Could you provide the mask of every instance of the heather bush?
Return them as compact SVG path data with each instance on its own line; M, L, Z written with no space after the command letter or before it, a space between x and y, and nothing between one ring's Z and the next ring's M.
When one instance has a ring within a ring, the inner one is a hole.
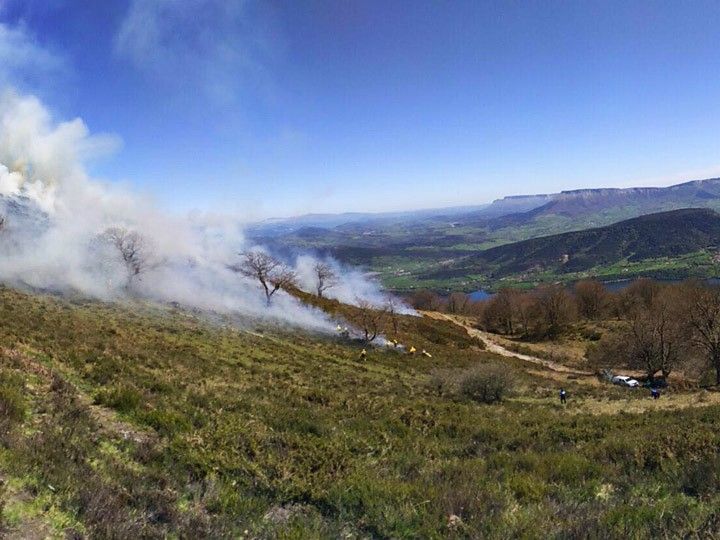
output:
M487 365L482 365L471 369L462 374L459 379L459 390L461 395L472 400L483 403L492 403L501 401L511 391L513 384L513 380L507 369L499 367Z

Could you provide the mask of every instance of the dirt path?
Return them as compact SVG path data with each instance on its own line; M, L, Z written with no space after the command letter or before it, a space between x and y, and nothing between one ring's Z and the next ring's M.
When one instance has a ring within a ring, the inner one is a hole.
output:
M98 432L110 440L119 439L132 440L138 443L150 443L157 444L157 436L153 433L140 429L121 419L113 410L94 404L92 398L67 379L66 375L58 369L48 367L28 354L19 350L0 347L0 362L34 377L33 382L26 382L28 400L40 402L52 393L51 389L56 375L60 375L65 382L71 386L74 397L85 407L98 428ZM60 513L53 518L47 511L40 508L36 502L39 493L32 492L24 484L24 480L11 468L0 471L0 482L3 486L0 490L0 499L4 504L3 514L15 516L11 525L0 524L0 538L11 540L41 540L68 537L63 512L53 505L50 512Z
M92 398L70 381L66 373L56 368L56 372L72 385L76 398L87 407L91 417L98 425L104 434L112 438L118 436L124 439L131 439L138 443L155 442L157 438L153 433L141 429L121 419L115 411L94 403ZM30 356L15 349L0 348L0 356L10 360L27 371L35 374L49 386L52 382L53 370L44 365Z
M460 318L447 314L436 312L422 312L424 315L437 320L447 320L465 329L470 335L479 339L485 344L487 351L501 356L515 358L541 366L547 369L561 374L574 375L580 377L595 377L595 373L574 369L552 361L529 355L515 352L508 349L499 343L496 337L489 333L475 328Z

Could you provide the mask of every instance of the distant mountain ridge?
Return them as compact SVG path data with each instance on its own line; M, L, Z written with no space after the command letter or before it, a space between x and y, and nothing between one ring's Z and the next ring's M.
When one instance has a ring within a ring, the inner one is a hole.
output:
M720 178L690 181L665 187L599 188L569 190L555 193L510 196L499 199L484 207L465 212L429 211L424 214L385 215L382 219L362 220L331 226L326 223L314 226L294 224L290 230L261 231L255 237L259 242L271 243L289 253L300 250L309 250L332 255L349 264L362 265L378 274L387 287L402 290L424 287L442 290L493 287L497 276L509 276L510 280L521 281L526 278L509 275L515 272L530 272L526 281L537 281L539 274L531 270L536 267L549 268L543 279L557 279L557 271L570 280L574 268L583 269L619 259L608 252L602 261L590 253L585 264L579 250L563 265L556 265L553 258L562 254L525 264L520 260L481 261L481 257L492 249L529 240L601 228L642 216L683 209L706 209L720 211ZM680 258L666 251L648 249L649 257L669 257L673 262L655 262L655 276L715 274L715 259L708 252ZM621 264L616 268L605 268L606 275L614 279L650 268L650 262L641 264ZM697 238L680 241L680 248L705 249ZM636 259L642 252L628 254Z
M494 200L491 204L475 213L476 215L480 215L485 218L498 217L509 214L528 211L543 205L553 200L559 194L537 194L533 195L513 195Z
M621 204L635 204L660 207L669 204L676 204L691 203L697 201L720 200L720 178L692 181L663 188L652 187L616 189L609 188L566 191L560 193L551 201L539 209L538 214L556 213L561 215L574 216L589 210L598 210Z
M418 220L431 219L442 216L449 216L462 215L479 211L490 205L473 205L392 212L350 212L334 214L325 213L309 214L286 218L272 218L251 224L248 229L253 235L259 235L274 236L296 232L304 228L317 229L329 229L357 224L379 225L395 222L406 222L411 223Z
M702 180L694 180L666 187L596 188L569 190L555 194L545 195L547 201L527 210L502 215L495 219L487 220L487 213L492 211L492 205L484 211L466 215L462 223L475 223L482 222L494 230L505 227L529 224L541 217L556 216L572 220L584 217L594 218L603 224L603 214L615 210L617 214L625 212L621 219L678 208L701 207L711 207L720 209L720 177ZM607 218L612 221L612 214ZM496 202L501 203L502 199Z
M306 227L313 228L330 229L349 226L354 232L365 227L375 227L402 223L411 224L425 221L487 227L492 230L515 226L528 225L540 218L555 216L569 220L577 220L586 217L593 225L601 225L640 215L679 208L704 207L720 209L720 177L701 180L694 180L666 187L594 188L567 190L556 193L521 195L512 195L496 199L489 204L425 209L414 211L371 213L367 212L352 212L336 214L308 214L291 218L269 219L251 225L249 229L254 234L275 236L296 232Z
M703 180L695 180L667 187L600 188L571 190L549 195L547 202L525 211L504 214L488 218L486 212L476 212L459 217L456 221L457 226L485 231L487 242L508 243L541 236L607 225L643 215L684 208L708 208L720 211L720 177Z

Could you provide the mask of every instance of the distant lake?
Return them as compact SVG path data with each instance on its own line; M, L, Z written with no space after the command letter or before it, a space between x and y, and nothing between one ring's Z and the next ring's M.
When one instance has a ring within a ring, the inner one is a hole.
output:
M482 301L491 298L493 294L483 290L479 290L469 293L469 296L472 302Z
M606 289L610 292L618 292L623 290L629 286L636 278L625 280L602 282ZM490 299L495 294L481 289L467 294L473 302ZM708 278L703 281L709 285L720 286L720 278ZM678 279L676 280L654 280L662 283L680 283L686 280ZM573 284L568 284L568 287L572 287Z
M623 290L629 286L636 279L628 279L619 281L603 282L603 284L609 292L618 292ZM700 280L707 284L715 286L720 285L720 278L707 278ZM654 281L661 283L671 284L678 283L682 283L686 279L666 279L668 280L658 279Z

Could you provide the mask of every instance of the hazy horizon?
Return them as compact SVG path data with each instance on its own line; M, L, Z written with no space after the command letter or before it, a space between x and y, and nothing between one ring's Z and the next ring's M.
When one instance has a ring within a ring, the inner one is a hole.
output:
M479 202L467 201L467 203L447 206L424 206L415 208L401 209L375 210L370 209L364 210L343 210L335 212L311 212L281 216L270 216L259 219L258 222L262 221L281 220L300 218L307 216L321 215L336 216L347 214L379 214L412 213L438 210L488 206L494 202L513 197L530 197L556 194L556 193L595 189L621 189L644 188L664 188L688 182L703 181L719 178L716 175L707 177L670 180L664 183L654 183L650 181L644 184L638 183L621 186L604 186L600 185L590 187L580 186L561 190L554 192L546 192L540 191L524 193L512 193L500 196L491 200Z

